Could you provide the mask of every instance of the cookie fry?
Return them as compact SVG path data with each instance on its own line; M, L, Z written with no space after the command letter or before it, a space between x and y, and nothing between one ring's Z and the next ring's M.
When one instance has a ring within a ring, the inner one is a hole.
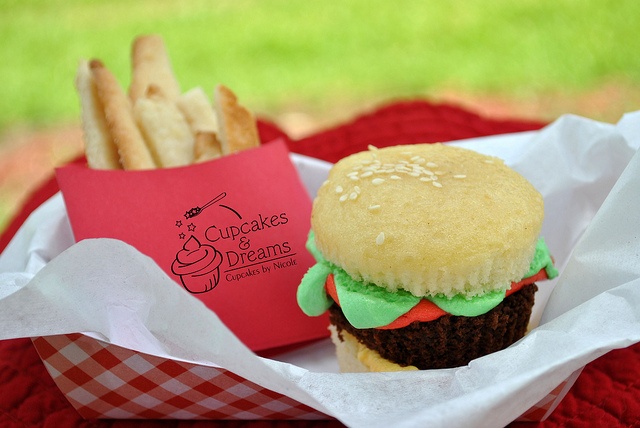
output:
M180 86L173 72L170 60L162 38L158 35L144 35L136 38L133 43L131 55L132 67L132 78L129 90L129 96L134 103L138 98L145 96L149 86L154 85L160 88L162 92L168 99L173 100L177 98L181 93Z
M218 125L216 116L211 103L204 91L200 87L196 87L179 96L176 100L176 104L187 120L194 134L198 132L218 132Z
M215 90L215 108L218 120L219 132L219 137L222 147L223 154L229 154L259 146L260 142L255 118L251 112L239 104L236 95L229 89L222 85L218 85Z
M113 74L98 60L91 60L89 66L96 84L97 92L104 108L106 122L114 142L118 148L121 163L125 169L153 169L156 165L143 138L134 121L129 100L123 91Z
M138 98L133 107L134 116L137 123L148 144L153 155L160 167L171 167L188 165L194 161L194 137L185 118L173 102L166 99L159 88L152 84L149 88L147 96Z
M83 132L83 137L87 162L90 168L95 169L122 169L119 160L118 150L110 135L104 114L103 108L98 96L96 85L91 72L88 61L81 61L77 70L75 81L75 86L80 100Z
M198 132L195 137L194 154L196 163L204 162L222 156L222 151L220 142L218 139L216 134L212 132Z

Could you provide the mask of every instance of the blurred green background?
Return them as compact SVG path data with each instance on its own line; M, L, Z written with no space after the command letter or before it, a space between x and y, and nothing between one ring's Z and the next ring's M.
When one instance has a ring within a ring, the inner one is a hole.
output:
M0 169L3 155L33 132L79 125L79 107L72 81L80 58L100 58L127 88L130 76L130 45L136 34L155 33L163 35L177 76L184 90L200 85L209 93L217 83L224 83L236 92L242 103L260 115L286 128L297 124L306 130L337 123L376 105L400 98L420 98L464 104L483 114L552 120L564 113L577 113L601 120L616 121L623 112L640 109L640 40L638 36L640 0L505 0L397 1L344 0L336 3L301 0L141 0L0 0ZM2 190L9 187L0 170L0 227L15 204L16 195Z
M399 97L417 96L434 97L447 91L472 97L490 96L527 102L533 98L561 94L571 97L609 84L632 89L640 84L640 39L638 35L640 4L637 0L480 0L371 2L367 0L324 2L293 0L216 0L212 1L132 0L0 0L0 53L2 60L0 67L0 131L20 125L41 126L77 120L79 111L72 81L79 58L101 58L126 87L129 79L129 50L132 39L140 33L162 33L184 90L199 85L209 91L219 81L235 90L243 102L260 114L275 116L285 111L302 110L322 117L332 110Z

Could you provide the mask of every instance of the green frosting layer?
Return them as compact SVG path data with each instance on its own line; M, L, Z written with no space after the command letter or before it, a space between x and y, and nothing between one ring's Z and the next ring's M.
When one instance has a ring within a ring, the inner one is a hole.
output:
M504 300L506 291L493 291L480 296L471 298L458 294L450 298L442 295L430 296L425 297L441 309L453 315L472 317L481 315L489 311L498 305Z
M370 328L383 326L390 323L400 316L407 312L421 300L415 296L408 292L403 290L393 293L387 291L381 287L372 284L368 284L353 280L343 269L334 272L334 280L339 301L343 312L348 321L356 328Z
M540 237L537 242L534 257L531 263L530 268L524 278L527 278L534 275L544 268L549 279L557 277L559 273L555 267L550 253L545 243L544 238Z
M324 286L327 276L332 273L332 269L325 263L319 262L310 268L303 277L301 284L298 288L297 293L297 300L304 313L309 316L318 316L324 313L331 305L333 301L326 293ZM322 283L322 287L317 285Z
M387 325L414 307L421 299L404 290L400 290L392 293L379 286L354 280L342 269L326 260L316 247L313 231L310 231L306 246L317 262L304 276L297 292L298 304L306 315L315 316L322 314L331 306L332 300L325 292L326 275L333 274L339 301L343 312L348 321L356 328L373 328ZM505 296L505 291L498 291L471 298L458 294L452 298L440 295L424 297L452 315L473 317L486 313L501 303ZM544 268L549 278L553 278L559 274L553 265L552 258L544 241L541 237L536 244L536 251L529 270L524 278L532 276Z

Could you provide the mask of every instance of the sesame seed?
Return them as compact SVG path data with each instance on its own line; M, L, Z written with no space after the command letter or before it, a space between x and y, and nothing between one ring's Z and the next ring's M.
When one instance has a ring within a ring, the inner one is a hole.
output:
M401 178L400 176L396 175L391 175L389 178L393 180L400 180Z
M453 176L453 177L457 179L461 179L466 178L466 175L462 174L457 174Z
M350 179L354 181L360 180L358 179L360 178L356 175L351 175L353 176L349 176Z
M420 177L420 179L418 180L425 182L432 181L432 179L428 177Z
M442 186L442 184L441 183L436 181L432 181L432 184L433 186L441 188Z
M369 176L373 175L373 171L369 170L368 170L364 172L360 175L363 178L369 177Z
M376 238L375 242L376 242L377 245L381 245L383 244L385 239L385 235L384 232L380 232Z
M430 168L434 168L438 166L436 163L431 162L427 162L426 166Z
M382 184L385 180L381 178L375 178L372 180L372 184L377 185Z
M346 194L342 194L344 195L340 196L339 201L342 202L346 201L348 199L348 195Z
M381 206L378 204L373 204L375 205L370 205L367 209L372 211L380 209Z
M354 186L354 191L359 194L361 193L361 190L359 186Z
M358 197L358 193L357 193L354 191L349 194L349 199L354 200Z
M338 193L342 193L344 190L342 186L338 185L337 187L336 185L335 192Z

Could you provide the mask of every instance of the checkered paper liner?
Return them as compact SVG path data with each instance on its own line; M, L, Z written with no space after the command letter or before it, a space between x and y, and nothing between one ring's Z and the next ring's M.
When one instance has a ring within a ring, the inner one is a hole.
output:
M279 420L322 420L330 417L289 397L264 388L225 369L171 360L141 353L114 345L80 334L68 334L34 338L33 342L46 368L58 387L81 416L86 419L194 419ZM538 421L546 419L560 402L580 374L581 368L559 385L544 398L521 416L518 421Z
M48 371L59 388L84 419L102 418L111 419L227 419L250 420L264 419L277 420L308 420L329 419L326 415L283 395L264 388L225 369L171 360L140 353L104 342L81 334L71 334L34 338L33 342Z

